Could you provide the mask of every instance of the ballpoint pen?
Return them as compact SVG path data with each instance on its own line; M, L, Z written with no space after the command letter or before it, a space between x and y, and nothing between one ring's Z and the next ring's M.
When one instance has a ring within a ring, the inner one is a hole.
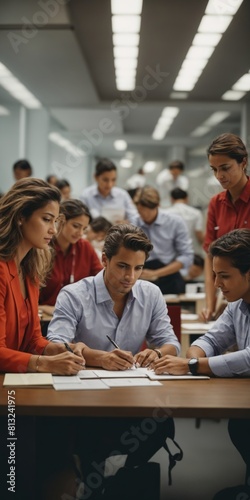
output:
M112 339L111 338L109 335L106 335L106 336L111 343L113 344L116 349L120 349L120 348L116 342ZM134 368L137 368L136 363L133 364Z
M71 348L68 344L69 343L64 342L64 343L66 350L74 354L73 350Z
M116 342L112 339L111 338L109 335L106 335L106 336L111 343L112 343L115 348L120 349L120 348Z

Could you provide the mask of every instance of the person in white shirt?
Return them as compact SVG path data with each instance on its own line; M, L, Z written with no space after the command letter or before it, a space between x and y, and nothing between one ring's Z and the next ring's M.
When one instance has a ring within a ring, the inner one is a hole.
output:
M178 160L174 160L176 161L171 162L168 168L163 169L157 176L156 181L157 186L159 190L161 201L161 207L167 207L171 205L170 193L174 188L178 187L184 190L188 190L189 185L189 181L187 177L183 175L184 167L184 163Z
M101 215L107 219L113 224L131 220L131 219L137 212L129 194L128 194L126 190L115 186L117 178L117 168L111 160L104 158L97 163L94 176L96 183L84 189L80 197L81 201L87 205L93 218L97 217Z
M201 211L193 207L188 204L188 192L180 188L175 188L170 192L171 198L172 206L167 209L169 213L175 213L180 215L185 221L187 225L192 242L195 255L196 254L203 255L203 251L202 246L204 238L203 227L203 217Z

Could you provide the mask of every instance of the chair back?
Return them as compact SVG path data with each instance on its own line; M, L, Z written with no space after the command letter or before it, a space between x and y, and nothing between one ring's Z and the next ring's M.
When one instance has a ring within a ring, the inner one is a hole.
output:
M178 338L179 342L181 342L181 307L182 306L178 305L167 304L168 312L171 322L172 325L177 338Z

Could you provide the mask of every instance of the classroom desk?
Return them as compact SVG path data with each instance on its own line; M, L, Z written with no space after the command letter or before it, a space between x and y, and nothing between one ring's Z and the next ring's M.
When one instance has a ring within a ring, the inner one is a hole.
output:
M52 388L15 388L16 414L30 416L65 416L76 417L80 416L93 417L152 417L160 408L168 412L171 416L185 418L250 418L250 379L211 379L207 380L189 380L163 381L161 386L112 388L108 390L57 391ZM13 387L3 388L2 384L4 375L0 375L0 415L5 415L7 411L7 391Z
M205 293L201 292L202 293L198 293L174 295L168 294L163 296L167 304L181 304L182 307L190 307L194 310L192 312L199 315L202 311L202 310L205 306Z

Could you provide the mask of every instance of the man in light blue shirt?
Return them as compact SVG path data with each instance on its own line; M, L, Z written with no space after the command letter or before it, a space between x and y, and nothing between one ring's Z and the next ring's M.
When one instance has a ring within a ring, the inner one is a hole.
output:
M135 363L141 366L148 366L160 357L166 354L177 355L180 350L180 345L173 331L167 311L166 304L159 289L153 284L140 279L145 261L152 248L152 244L143 231L135 226L122 224L111 227L105 239L102 261L105 269L94 277L86 278L63 288L59 294L56 302L54 315L48 329L48 339L59 342L84 342L83 351L87 366L99 366L106 369L119 370L130 368ZM147 349L139 351L145 339L149 345ZM113 343L120 347L115 348Z
M153 245L153 249L146 263L141 278L152 281L159 287L163 294L179 294L185 292L185 282L179 271L187 271L193 262L193 251L192 244L185 221L179 215L162 212L159 208L160 199L158 191L154 188L150 186L146 186L136 193L134 200L137 206L138 214L132 221L132 223L142 228L149 238Z
M130 221L132 217L136 215L137 211L127 191L121 188L115 186L117 178L117 169L113 162L104 158L97 163L95 173L95 177L96 183L84 189L80 197L80 198L88 207L93 218L100 216L103 216L113 224L126 220Z

